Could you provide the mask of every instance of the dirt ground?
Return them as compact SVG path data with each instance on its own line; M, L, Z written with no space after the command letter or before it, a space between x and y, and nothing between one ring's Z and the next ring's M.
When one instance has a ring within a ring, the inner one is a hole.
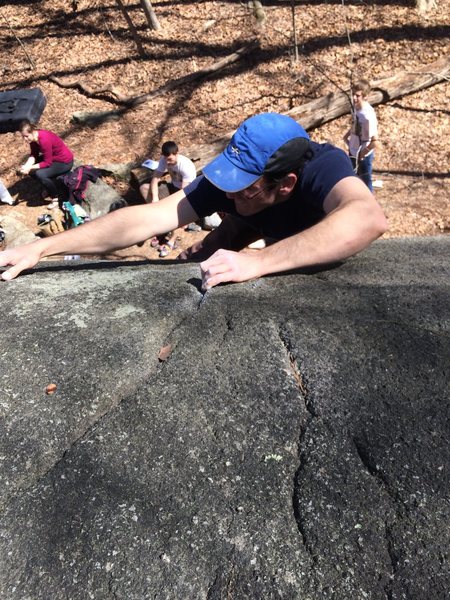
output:
M96 165L156 158L162 141L175 138L181 148L214 141L254 113L265 111L283 112L339 88L348 88L350 75L375 79L420 66L449 54L448 0L424 17L406 2L296 2L295 10L299 57L295 62L293 47L291 2L283 1L262 2L268 19L264 27L258 27L248 3L233 1L185 1L176 3L154 0L152 4L163 28L149 32L138 2L126 2L147 55L139 56L126 24L113 0L80 0L69 3L64 0L18 1L2 3L0 71L2 75L0 90L40 86L49 101L39 125L60 134L81 162ZM450 180L448 170L450 154L450 85L449 81L376 107L382 146L376 157L374 178L382 182L375 195L388 216L390 228L385 237L436 235L450 231ZM109 85L122 94L132 96L147 93L173 80L212 64L256 38L261 45L244 58L211 76L182 86L123 113L120 119L85 128L70 121L75 111L110 111L120 108L111 93L103 92L90 97L78 89L65 89L48 79L52 74L65 84L79 82L92 91ZM36 232L38 215L45 211L37 187L28 179L20 179L15 172L28 151L18 134L3 134L0 155L0 177L20 199L16 207L0 205L0 214L12 214ZM350 122L346 115L310 132L314 141L329 141L343 148L342 137ZM148 242L113 254L110 258L158 258ZM140 201L138 194L128 184L108 179L132 204ZM181 249L205 234L182 234Z

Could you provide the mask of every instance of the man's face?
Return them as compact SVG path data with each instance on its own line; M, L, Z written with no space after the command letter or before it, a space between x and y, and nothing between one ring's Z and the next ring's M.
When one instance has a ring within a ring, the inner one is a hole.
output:
M270 183L262 177L243 191L235 192L227 192L225 196L235 202L236 209L239 214L243 216L249 216L257 213L286 199L278 197L279 184Z
M353 100L354 106L356 110L360 110L362 107L363 102L365 98L363 92L361 91L354 91L353 94Z
M177 164L177 154L172 153L168 155L165 155L167 165L171 165L172 166Z

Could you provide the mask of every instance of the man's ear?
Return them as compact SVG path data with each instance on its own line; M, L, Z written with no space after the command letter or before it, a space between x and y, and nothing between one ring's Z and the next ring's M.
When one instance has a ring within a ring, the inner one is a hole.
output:
M280 183L279 192L280 195L285 196L291 194L297 182L298 178L297 174L293 173L287 173L282 179Z

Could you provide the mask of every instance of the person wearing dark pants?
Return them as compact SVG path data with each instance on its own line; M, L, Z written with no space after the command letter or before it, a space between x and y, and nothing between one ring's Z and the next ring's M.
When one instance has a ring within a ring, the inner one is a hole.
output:
M45 191L45 197L50 196L51 201L47 208L50 209L57 208L59 204L58 191L55 178L70 171L73 166L73 154L60 137L50 131L37 128L27 120L23 120L19 127L19 130L24 140L30 144L30 156L20 169L20 172L25 175L29 175L40 181Z
M374 155L379 144L378 139L378 124L376 115L373 108L366 99L370 92L370 84L366 79L362 79L352 84L352 124L350 128L346 133L344 137L344 141L347 145L355 174L365 183L371 192L373 192L372 175Z
M32 170L30 171L29 175L38 180L45 189L52 200L52 204L56 200L58 203L58 188L55 179L58 176L66 173L70 171L73 165L73 161L70 163L54 162L50 167Z

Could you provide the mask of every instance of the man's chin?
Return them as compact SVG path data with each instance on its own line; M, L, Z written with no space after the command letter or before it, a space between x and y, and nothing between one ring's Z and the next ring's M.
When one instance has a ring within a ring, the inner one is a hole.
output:
M244 217L248 216L252 216L262 211L263 207L257 209L249 207L243 206L245 207L240 207L235 205L236 210L238 214L239 215Z

